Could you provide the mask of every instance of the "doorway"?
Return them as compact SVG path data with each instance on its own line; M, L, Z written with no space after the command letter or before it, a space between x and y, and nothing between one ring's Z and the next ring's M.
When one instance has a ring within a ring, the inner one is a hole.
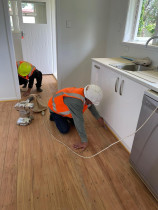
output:
M9 7L10 21L14 46L16 60L23 60L27 61L31 63L44 74L53 74L57 80L56 47L56 40L55 33L56 35L55 28L56 30L55 23L55 0L11 0L8 1Z

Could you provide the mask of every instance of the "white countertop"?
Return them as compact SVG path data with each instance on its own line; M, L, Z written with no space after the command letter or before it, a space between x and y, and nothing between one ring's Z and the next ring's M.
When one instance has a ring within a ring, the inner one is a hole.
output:
M120 63L131 64L132 62L128 60L121 58L92 58L92 61L94 61L101 65L105 66L118 73L129 78L134 81L143 85L148 88L157 92L158 92L158 72L157 70L155 75L154 73L153 75L153 71L132 72L124 70L119 69L114 67L108 64L118 64ZM144 74L144 77L145 79L139 77L139 74ZM150 78L154 76L154 82L150 82Z

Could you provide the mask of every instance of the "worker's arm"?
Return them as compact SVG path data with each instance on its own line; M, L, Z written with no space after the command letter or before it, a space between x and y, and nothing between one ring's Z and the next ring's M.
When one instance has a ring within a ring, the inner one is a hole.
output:
M35 74L35 70L32 75L29 77L29 81L28 88L31 89L32 89L34 82L35 75L34 72Z
M93 104L92 103L89 107L88 105L88 108L94 117L96 118L100 125L104 127L105 126L103 118L101 117Z
M30 93L34 83L35 73L34 75L35 71L34 71L33 73L29 78L28 90L22 95L27 96L30 94Z
M23 96L27 96L30 95L31 89L32 88L28 88L28 89L23 95Z
M27 96L30 95L31 90L34 82L34 78L33 75L30 77L29 78L28 90L23 94L23 96Z
M76 149L82 149L84 150L88 145L88 141L87 136L85 130L84 124L83 111L83 102L81 100L74 98L69 97L65 97L64 100L64 102L68 107L72 115L74 122L76 128L79 135L81 139L81 143L75 144L74 147Z

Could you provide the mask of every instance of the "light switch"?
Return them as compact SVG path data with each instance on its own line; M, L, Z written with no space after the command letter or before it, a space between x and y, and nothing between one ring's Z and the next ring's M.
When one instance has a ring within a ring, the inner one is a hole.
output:
M72 24L70 20L66 20L66 28L71 28L72 26Z

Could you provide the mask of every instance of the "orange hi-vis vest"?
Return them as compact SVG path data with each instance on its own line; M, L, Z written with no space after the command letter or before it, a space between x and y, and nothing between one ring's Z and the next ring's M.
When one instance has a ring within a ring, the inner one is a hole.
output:
M34 67L30 62L29 64L31 65L31 69L30 73L26 76L22 76L18 74L19 76L23 78L28 80L29 78L33 73L36 69L35 65ZM26 61L18 61L16 62L17 70L19 68L20 64L21 64ZM28 62L27 61L27 63L28 63Z
M85 103L84 88L77 88L73 87L71 88L65 88L57 92L56 93L54 96L49 99L48 106L50 110L51 111L63 116L66 117L72 118L72 116L69 109L65 103L64 105L64 97L70 97L80 99L83 103L83 112L85 112L85 111L88 107Z

